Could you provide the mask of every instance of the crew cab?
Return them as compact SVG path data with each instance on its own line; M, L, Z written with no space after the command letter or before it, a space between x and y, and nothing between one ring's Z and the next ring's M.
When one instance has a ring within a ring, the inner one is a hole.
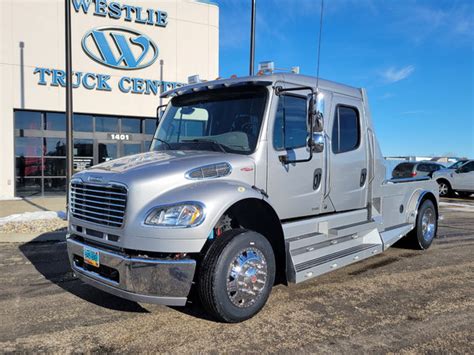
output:
M266 75L200 82L163 93L169 102L160 120L149 152L109 161L73 175L69 189L69 228L67 242L69 256L73 272L87 284L132 301L185 306L191 294L196 295L205 309L219 321L238 322L254 316L265 305L274 283L299 283L381 253L403 238L416 249L428 249L436 235L438 219L438 187L435 181L425 177L387 180L383 159L375 133L365 90L298 74L270 73Z

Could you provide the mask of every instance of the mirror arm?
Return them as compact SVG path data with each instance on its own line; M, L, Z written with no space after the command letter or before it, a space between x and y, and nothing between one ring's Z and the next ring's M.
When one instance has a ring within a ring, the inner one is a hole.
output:
M162 108L167 106L167 104L162 104L164 105L159 105L156 110L156 125L158 128L159 121L160 123L161 115L162 110L161 112L161 110Z

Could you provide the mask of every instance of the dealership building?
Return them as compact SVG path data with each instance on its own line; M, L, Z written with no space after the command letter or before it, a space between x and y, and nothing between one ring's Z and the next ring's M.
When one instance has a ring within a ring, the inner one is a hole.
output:
M72 21L72 49L74 117L74 167L75 171L121 156L147 151L156 126L156 113L162 91L182 85L189 76L197 74L203 79L213 79L218 76L219 10L216 5L207 1L175 0L70 0ZM0 8L0 198L58 195L66 193L65 73L65 12L63 0L34 1L18 0L1 0Z

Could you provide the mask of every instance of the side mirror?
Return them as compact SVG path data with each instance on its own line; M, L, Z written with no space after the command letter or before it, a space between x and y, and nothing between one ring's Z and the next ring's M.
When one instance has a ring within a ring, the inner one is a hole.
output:
M312 151L316 153L320 153L324 151L324 141L325 143L324 135L323 133L315 132L307 139L309 140L308 145Z
M314 132L322 132L324 128L323 117L324 119L324 98L322 93L317 93L309 95L308 110L308 130L311 135Z

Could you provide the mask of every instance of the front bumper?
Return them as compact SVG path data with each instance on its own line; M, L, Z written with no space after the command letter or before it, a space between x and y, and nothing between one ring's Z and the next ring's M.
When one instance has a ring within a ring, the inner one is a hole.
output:
M101 290L135 302L152 303L179 306L185 305L192 283L196 266L195 260L189 259L174 260L131 257L105 247L91 246L68 235L67 246L70 263L73 270L79 279ZM84 247L91 247L99 252L100 258L100 268L95 268L83 263Z

